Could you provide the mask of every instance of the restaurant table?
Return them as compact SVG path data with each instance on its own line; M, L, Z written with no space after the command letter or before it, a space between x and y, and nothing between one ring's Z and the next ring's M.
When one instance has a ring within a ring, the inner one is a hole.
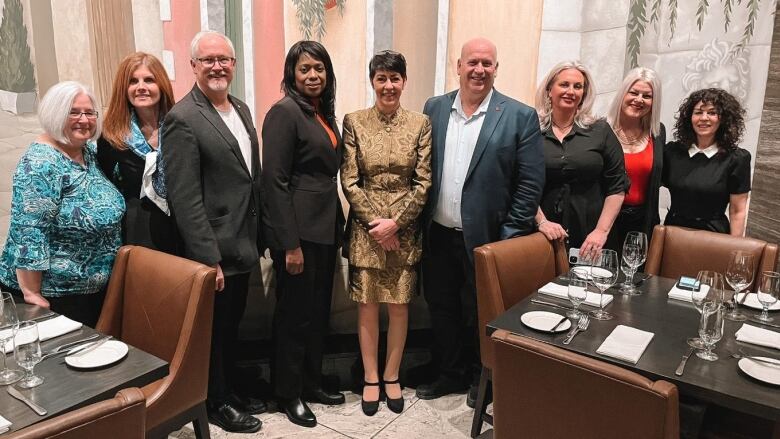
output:
M36 423L93 403L115 397L116 391L131 387L140 387L165 377L168 373L168 366L167 362L128 344L129 351L125 358L116 363L97 369L84 370L72 368L65 364L63 355L44 360L35 366L34 372L45 380L41 385L31 389L16 388L24 395L48 411L47 415L39 416L24 403L11 397L6 390L6 386L0 386L0 414L12 423L10 431L15 431ZM98 332L83 325L81 329L41 342L41 350L45 352L59 345L84 338ZM49 311L36 306L24 304L17 304L17 311L20 320L32 319ZM9 354L8 361L9 367L16 367L13 354Z
M699 313L691 303L670 299L666 296L677 280L653 276L640 286L641 296L627 296L617 293L615 286L606 292L614 294L614 300L604 309L615 316L613 320L601 321L591 318L589 328L577 335L568 346L562 343L568 331L554 334L536 331L521 323L520 316L529 311L543 310L562 314L566 311L530 302L534 298L562 305L572 305L568 301L537 293L531 295L508 310L487 325L488 336L500 329L554 345L560 348L620 366L654 380L662 379L674 383L683 394L741 412L776 421L780 420L780 388L754 379L741 371L731 353L742 349L751 354L780 358L780 351L735 341L735 333L744 323L776 331L780 331L751 321L741 322L726 321L723 338L718 342L714 350L720 358L715 361L706 361L691 354L682 376L676 376L674 372L689 347L686 340L698 335ZM636 364L597 354L596 350L613 330L619 324L654 333L654 337ZM742 312L751 316L760 313L741 305ZM780 312L769 312L775 319L775 324L780 324ZM580 306L586 312L596 308ZM565 280L556 279L560 284L565 284Z

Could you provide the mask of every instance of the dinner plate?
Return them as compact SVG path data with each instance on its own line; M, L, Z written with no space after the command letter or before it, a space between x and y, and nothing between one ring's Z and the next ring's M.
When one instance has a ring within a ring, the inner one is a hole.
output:
M776 366L759 361L755 361L748 358L739 359L738 366L743 372L756 379L774 385L780 385L780 361L765 357L755 357L766 360L778 365Z
M745 299L744 306L754 309L759 310L763 310L763 307L757 298L757 294L753 293L749 293L747 298ZM777 301L767 309L771 311L775 311L780 310L780 301ZM741 293L737 295L737 299L742 305L741 301L745 293Z
M521 322L527 326L538 331L549 332L556 326L564 316L556 313L545 311L532 311L524 313L521 317ZM567 330L571 327L571 321L567 318L556 330L555 332L563 332Z
M119 361L127 355L129 349L127 344L116 340L109 340L93 350L82 355L78 353L64 358L67 364L72 367L82 369L89 369L102 367Z

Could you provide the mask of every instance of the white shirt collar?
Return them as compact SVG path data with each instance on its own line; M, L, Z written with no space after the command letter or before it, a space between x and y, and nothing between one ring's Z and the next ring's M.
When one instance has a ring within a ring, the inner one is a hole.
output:
M471 118L477 117L482 114L487 112L493 93L493 89L492 88L483 100L477 110L472 114ZM466 116L462 106L461 95L461 91L459 90L454 100L453 104L451 108L458 112L464 119L471 119Z
M691 145L688 150L689 157L691 158L698 153L703 153L708 159L711 158L717 154L719 150L717 143L713 143L713 144L703 150L698 148L696 144Z

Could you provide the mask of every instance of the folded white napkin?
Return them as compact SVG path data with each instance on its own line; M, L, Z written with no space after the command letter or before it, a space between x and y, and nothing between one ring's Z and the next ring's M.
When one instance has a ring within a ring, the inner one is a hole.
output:
M692 302L694 293L698 297L702 297L706 295L709 289L709 285L701 285L700 290L701 291L695 292L678 288L676 284L669 292L668 297L672 299L689 302Z
M565 286L551 282L538 289L539 293L563 299L568 301L568 286ZM585 304L596 307L599 307L600 294L588 291L586 300L584 302ZM613 299L613 295L609 294L604 294L603 301L604 306L607 306Z
M739 341L776 349L780 349L780 333L755 326L747 324L743 324L739 330L735 334L736 340Z
M12 424L11 422L4 418L5 417L0 416L0 434L4 433L9 430Z
M653 333L622 325L618 325L599 347L596 352L602 355L608 356L632 363L636 364L655 334Z
M79 329L83 326L81 323L70 319L65 316L61 315L60 316L43 321L38 323L39 338L42 342L74 331ZM12 350L12 343L6 343L6 354Z
M748 307L755 309L763 309L763 305L759 302L756 293L748 293L748 297L744 299L744 303L742 302L743 298L746 293L741 293L737 295L736 300ZM776 302L767 308L770 310L780 310L780 301L776 301Z

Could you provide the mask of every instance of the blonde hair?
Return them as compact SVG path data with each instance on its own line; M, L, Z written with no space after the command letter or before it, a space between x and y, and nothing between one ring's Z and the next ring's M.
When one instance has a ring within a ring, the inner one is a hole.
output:
M591 113L596 94L591 74L587 68L583 64L576 60L567 61L561 62L554 66L538 86L535 98L535 107L537 111L540 123L540 126L543 131L550 128L552 121L552 105L549 94L552 85L559 73L568 69L576 69L582 74L585 80L583 97L575 114L574 123L581 128L588 128L596 119Z
M651 110L647 115L643 116L640 122L643 132L649 131L652 136L657 136L660 132L660 124L661 100L662 92L660 79L655 71L651 69L643 67L637 67L628 72L625 77L609 108L607 115L607 121L616 133L621 129L620 120L623 99L631 87L638 81L643 81L649 84L652 89L653 99Z

